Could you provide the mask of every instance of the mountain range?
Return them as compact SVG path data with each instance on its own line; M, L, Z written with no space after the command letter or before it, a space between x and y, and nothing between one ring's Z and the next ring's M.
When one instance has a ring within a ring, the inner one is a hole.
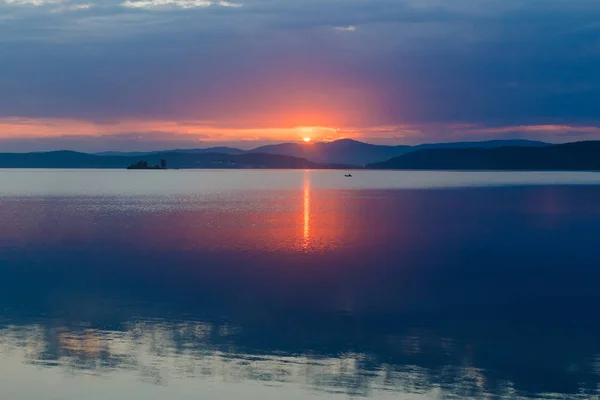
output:
M474 142L460 142L425 144L413 146L404 145L394 146L369 144L350 139L342 139L337 141L327 142L303 143L286 143L262 146L249 150L244 150L228 147L217 147L202 149L180 149L168 151L173 152L200 154L217 153L236 155L254 153L259 153L283 155L306 159L315 163L328 164L343 164L361 166L386 160L409 153L421 150L432 149L459 148L494 148L508 146L531 147L541 147L551 145L543 142L524 140L497 140ZM95 154L105 156L146 156L150 154L164 153L164 150L159 152L135 153L105 152Z
M429 144L414 146L380 146L346 139L327 143L297 144L292 143L264 146L250 150L242 150L228 147L136 153L110 152L91 154L69 151L62 151L31 153L0 153L0 168L123 168L142 160L151 165L158 165L162 159L166 160L169 168L255 168L312 169L335 168L339 169L362 168L374 169L471 170L600 170L600 141L577 142L557 145L541 142L520 140Z

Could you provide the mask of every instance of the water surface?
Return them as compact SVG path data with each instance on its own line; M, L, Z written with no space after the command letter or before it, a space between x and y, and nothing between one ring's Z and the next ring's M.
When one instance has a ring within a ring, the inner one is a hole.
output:
M586 399L598 395L600 380L600 323L598 319L600 270L600 173L413 172L356 171L351 179L336 171L141 171L1 170L0 181L0 396L9 399L282 399L342 399L543 398Z

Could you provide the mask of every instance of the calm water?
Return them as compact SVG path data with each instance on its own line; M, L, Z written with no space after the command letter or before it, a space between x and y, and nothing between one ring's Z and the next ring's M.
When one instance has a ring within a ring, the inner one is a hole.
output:
M596 399L600 391L600 173L356 172L351 180L338 171L0 171L0 399L287 399L370 399L523 398Z

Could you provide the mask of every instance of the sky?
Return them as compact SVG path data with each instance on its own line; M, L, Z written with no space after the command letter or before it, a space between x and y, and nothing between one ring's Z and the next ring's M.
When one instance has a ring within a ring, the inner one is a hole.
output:
M196 148L226 145L245 148L276 142L349 138L380 144L403 144L521 138L554 142L600 140L600 4L595 0L83 0L0 0L0 151L39 151L65 149L93 152L110 150L139 151L178 148Z

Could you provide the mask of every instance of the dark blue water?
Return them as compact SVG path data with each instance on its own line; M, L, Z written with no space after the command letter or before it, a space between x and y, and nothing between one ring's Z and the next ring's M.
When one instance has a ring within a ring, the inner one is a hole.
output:
M453 175L453 185L408 187L372 184L382 175L360 175L350 184L332 173L304 172L241 175L234 173L187 175L176 188L164 189L165 176L143 175L146 191L137 188L134 175L120 175L120 186L130 178L132 188L102 192L93 188L112 185L94 172L78 172L90 193L59 174L51 191L32 184L41 172L29 171L20 185L11 179L11 192L0 197L0 397L10 399L126 399L207 398L289 399L366 397L375 399L500 398L591 398L599 395L600 375L600 185L565 185L568 174L553 182L510 184L511 175ZM440 180L433 172L428 179Z

